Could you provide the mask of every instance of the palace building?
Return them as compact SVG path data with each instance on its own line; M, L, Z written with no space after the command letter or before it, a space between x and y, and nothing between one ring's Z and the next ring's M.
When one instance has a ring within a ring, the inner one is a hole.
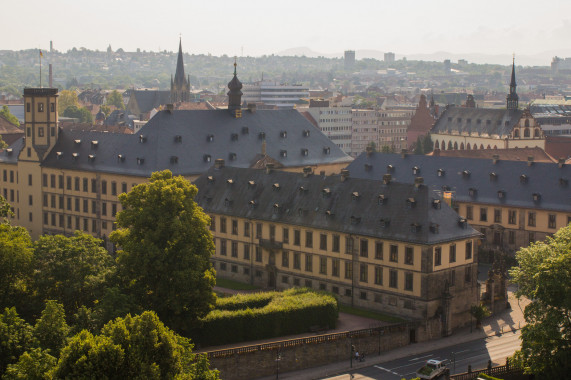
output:
M216 165L195 181L199 191L196 201L211 218L211 230L215 238L216 252L213 261L218 276L273 289L285 289L296 285L330 291L338 295L341 303L387 312L407 318L423 319L441 316L446 330L465 324L469 318L468 309L478 302L476 245L480 235L462 219L446 204L435 198L430 188L418 181L415 185L393 182L389 174L381 180L351 178L345 169L340 175L315 174L309 167L302 174L274 170L270 164L266 170L225 167L223 160L217 160Z

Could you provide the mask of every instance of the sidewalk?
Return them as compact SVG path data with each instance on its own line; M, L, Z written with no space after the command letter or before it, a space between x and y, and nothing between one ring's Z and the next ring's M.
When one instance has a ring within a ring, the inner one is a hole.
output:
M413 344L397 349L385 352L380 355L367 355L367 360L364 362L353 362L353 369L365 367L401 358L410 355L418 354L445 347L468 342L508 332L512 332L520 329L525 323L523 316L523 309L530 301L518 301L513 294L516 287L512 285L508 287L508 298L511 305L511 309L505 310L484 320L481 329L474 329L470 333L470 327L466 327L455 331L451 336L435 340ZM280 372L279 379L293 379L300 380L321 379L331 377L345 373L351 370L347 361L337 363L333 363L328 365L292 372ZM275 379L275 375L257 379L260 380L268 380ZM284 367L281 371L286 371ZM341 376L339 380L344 379Z

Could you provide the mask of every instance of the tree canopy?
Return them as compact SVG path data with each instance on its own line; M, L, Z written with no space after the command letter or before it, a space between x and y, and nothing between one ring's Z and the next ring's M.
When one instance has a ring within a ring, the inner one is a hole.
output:
M76 92L71 90L64 90L59 92L58 101L58 114L62 114L70 107L74 106L79 108L79 104L78 97Z
M166 171L153 173L148 183L141 184L133 188L129 193L119 195L123 210L117 216L116 221L118 228L109 238L122 249L118 252L118 277L125 292L133 295L139 304L145 308L154 310L167 325L174 329L187 332L198 318L205 316L212 308L215 302L215 296L212 290L215 283L215 272L210 262L210 258L214 253L214 244L208 227L210 219L195 202L194 198L197 193L197 188L181 176L174 177L170 171Z
M79 108L76 106L71 106L67 108L66 108L64 112L63 111L63 116L68 117L80 119L79 120L80 123L92 123L93 121L93 117L91 113L84 107Z
M106 101L106 105L110 106L112 105L116 107L118 109L124 109L125 107L122 96L117 90L113 90L107 97Z
M518 284L517 296L527 298L531 300L530 304L525 307L524 314L527 324L522 330L522 347L515 355L516 362L530 372L548 379L565 378L565 374L571 373L571 225L559 230L552 238L548 237L545 241L533 243L528 247L520 249L515 256L519 264L510 271L514 282Z
M6 119L11 123L17 126L21 126L20 125L18 118L11 113L10 110L7 105L4 105L0 111L0 115L4 117Z
M12 226L6 223L0 223L0 307L13 306L15 298L19 299L18 295L25 291L31 272L31 264L33 252L32 247L32 242L28 231L22 227Z

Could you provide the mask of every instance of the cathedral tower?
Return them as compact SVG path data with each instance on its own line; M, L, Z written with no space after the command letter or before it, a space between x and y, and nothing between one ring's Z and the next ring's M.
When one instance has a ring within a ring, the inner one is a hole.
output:
M176 73L175 71L174 81L171 76L171 103L186 102L190 101L190 79L185 77L182 48L182 43L180 39L179 44L179 50L177 60Z
M241 89L243 88L242 84L237 77L236 68L237 64L235 60L234 67L234 75L232 80L228 84L229 91L227 92L228 98L228 109L236 118L241 117L241 99L242 93Z
M507 109L510 110L517 110L518 108L518 102L519 98L516 92L515 66L515 56L514 58L512 68L511 80L510 85L510 89L509 93L506 98L507 102Z

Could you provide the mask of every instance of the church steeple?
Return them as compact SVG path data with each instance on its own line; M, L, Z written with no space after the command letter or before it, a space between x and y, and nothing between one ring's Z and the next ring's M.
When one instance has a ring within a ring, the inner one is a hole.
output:
M516 83L515 72L515 57L514 55L512 66L512 72L511 77L510 88L509 93L506 98L507 102L507 109L510 110L517 110L518 108L518 104L519 98L516 92L516 87L517 87Z
M173 80L171 75L171 103L182 102L186 102L190 100L190 85L189 81L185 77L183 57L182 48L182 42L180 38L179 43L179 48L177 60L177 64L175 73L174 80Z
M242 94L243 94L241 90L243 86L237 77L236 67L237 67L236 59L235 57L234 68L234 75L232 80L228 84L229 91L227 92L228 98L228 110L236 117L241 117L241 98Z

